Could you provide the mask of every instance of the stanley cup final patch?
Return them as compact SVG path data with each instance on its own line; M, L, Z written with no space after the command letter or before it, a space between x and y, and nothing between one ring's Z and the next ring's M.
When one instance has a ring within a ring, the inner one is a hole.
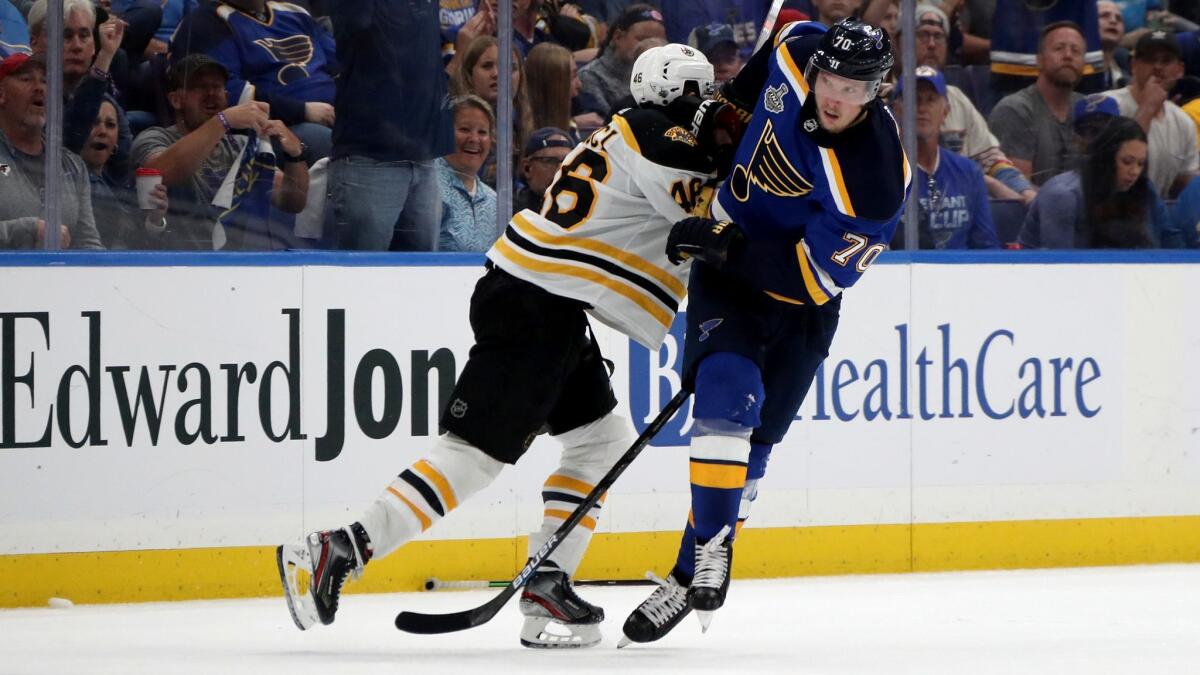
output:
M784 109L784 97L788 94L789 90L786 83L782 83L778 88L767 87L764 96L764 105L767 111L774 113L781 113Z

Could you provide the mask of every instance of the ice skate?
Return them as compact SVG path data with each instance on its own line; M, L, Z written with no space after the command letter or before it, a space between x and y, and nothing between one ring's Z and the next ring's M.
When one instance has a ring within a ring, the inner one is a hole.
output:
M706 632L711 622L713 613L724 604L729 584L732 559L732 541L726 538L731 529L726 524L717 535L704 544L697 544L695 548L695 574L688 595L688 602L691 608L695 610L702 627L702 632Z
M327 625L333 622L336 614L342 586L349 575L358 576L371 557L371 549L365 531L356 524L340 530L321 531L310 534L303 545L282 545L277 548L277 562L284 591L293 620L300 630L306 630L317 622Z
M520 602L520 609L525 618L520 640L523 646L533 648L574 648L595 646L602 639L599 627L604 618L603 609L587 602L577 595L567 574L560 570L539 570L532 575L523 590Z
M645 643L659 640L672 630L691 610L687 598L688 586L680 582L674 569L665 580L649 572L645 576L659 585L649 598L636 608L625 621L623 628L623 635L617 647L622 648L633 642Z

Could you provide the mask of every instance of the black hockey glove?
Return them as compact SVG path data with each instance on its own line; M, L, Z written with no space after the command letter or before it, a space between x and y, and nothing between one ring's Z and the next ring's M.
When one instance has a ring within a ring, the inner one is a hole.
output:
M689 217L675 223L668 236L666 248L667 257L672 264L678 265L690 258L698 259L715 268L720 269L730 257L737 254L745 237L740 229L735 223L699 217Z
M702 99L689 95L678 97L669 104L667 110L668 115L675 123L688 129L697 140L703 152L712 159L718 180L723 180L730 171L733 157L747 124L734 106L716 99Z

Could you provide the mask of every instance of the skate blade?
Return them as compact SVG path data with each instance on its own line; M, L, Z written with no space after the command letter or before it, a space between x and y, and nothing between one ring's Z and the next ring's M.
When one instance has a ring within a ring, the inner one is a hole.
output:
M296 626L303 631L316 624L319 620L315 605L309 593L309 589L312 573L311 557L307 547L303 545L282 545L277 548L277 564L284 593L291 616Z
M622 636L617 645L617 649L621 649L628 646L628 645L633 644L633 640L627 636L623 635Z
M521 633L520 641L523 646L536 649L564 649L593 647L602 640L598 624L564 624L548 617L526 617Z
M714 611L695 610L695 613L701 625L702 633L706 633L711 623L713 617Z

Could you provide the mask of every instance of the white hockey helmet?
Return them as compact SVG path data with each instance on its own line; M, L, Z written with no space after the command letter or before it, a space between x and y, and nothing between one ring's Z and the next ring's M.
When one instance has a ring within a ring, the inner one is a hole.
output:
M630 88L632 95L639 105L652 104L665 106L683 94L686 86L690 82L695 83L698 95L703 98L712 94L714 83L714 69L700 50L676 43L646 49L636 60L631 73Z

